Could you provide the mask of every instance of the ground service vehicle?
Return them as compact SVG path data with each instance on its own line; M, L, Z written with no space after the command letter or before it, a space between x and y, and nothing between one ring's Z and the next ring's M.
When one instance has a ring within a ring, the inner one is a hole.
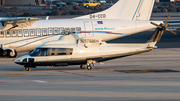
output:
M87 8L90 7L100 7L101 4L94 1L86 1L88 2L84 2L83 5L83 6Z

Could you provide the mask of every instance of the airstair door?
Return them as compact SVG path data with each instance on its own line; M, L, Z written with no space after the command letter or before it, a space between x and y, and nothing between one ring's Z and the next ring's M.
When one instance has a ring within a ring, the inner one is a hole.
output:
M85 21L84 23L85 31L86 31L85 35L86 37L89 36L94 36L94 33L92 33L93 29L93 23L90 21Z

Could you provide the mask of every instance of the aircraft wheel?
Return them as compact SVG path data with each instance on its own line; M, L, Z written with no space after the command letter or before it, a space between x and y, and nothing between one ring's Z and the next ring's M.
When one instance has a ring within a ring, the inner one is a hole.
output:
M85 65L83 64L81 64L80 67L80 69L84 69Z
M25 71L30 71L32 70L28 67L26 67L22 70Z
M7 57L11 58L15 58L17 55L17 53L16 50L14 54L11 50L7 50Z
M87 68L87 70L93 70L93 67L90 65L88 65Z

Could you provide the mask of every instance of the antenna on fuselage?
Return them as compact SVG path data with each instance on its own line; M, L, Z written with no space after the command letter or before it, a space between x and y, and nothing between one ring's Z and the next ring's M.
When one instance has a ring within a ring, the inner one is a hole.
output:
M47 15L46 20L49 20L49 16L48 17Z

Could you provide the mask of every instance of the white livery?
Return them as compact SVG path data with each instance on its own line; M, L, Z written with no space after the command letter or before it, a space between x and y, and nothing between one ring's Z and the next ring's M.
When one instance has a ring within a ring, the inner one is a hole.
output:
M150 51L154 48L158 48L155 45L160 39L163 34L164 30L166 30L176 34L176 33L167 29L167 20L165 24L158 25L154 23L153 24L158 26L158 27L155 31L150 39L144 44L108 44L101 39L102 38L87 36L89 37L85 37L77 38L76 36L72 35L63 36L60 40L47 42L42 45L41 45L36 48L30 53L15 60L15 63L22 65L24 65L26 71L27 70L31 70L28 68L33 67L31 68L38 66L59 66L78 65L82 65L79 67L84 68L84 65L86 65L88 70L92 69L92 64L97 63L108 60L117 58L124 57L141 53Z
M62 32L65 31L77 32L76 34L80 37L85 37L89 36L98 37L105 41L133 34L154 28L156 28L152 25L151 25L149 20L151 15L152 9L154 4L154 0L119 0L118 2L108 9L104 11L75 18L71 19L67 19L41 20L37 18L4 18L0 19L1 24L0 25L0 54L2 55L6 55L10 57L15 57L17 54L17 52L31 51L32 50L39 45L43 44L45 42L53 40L58 40L61 35ZM160 21L156 21L156 23L160 24L162 22Z

